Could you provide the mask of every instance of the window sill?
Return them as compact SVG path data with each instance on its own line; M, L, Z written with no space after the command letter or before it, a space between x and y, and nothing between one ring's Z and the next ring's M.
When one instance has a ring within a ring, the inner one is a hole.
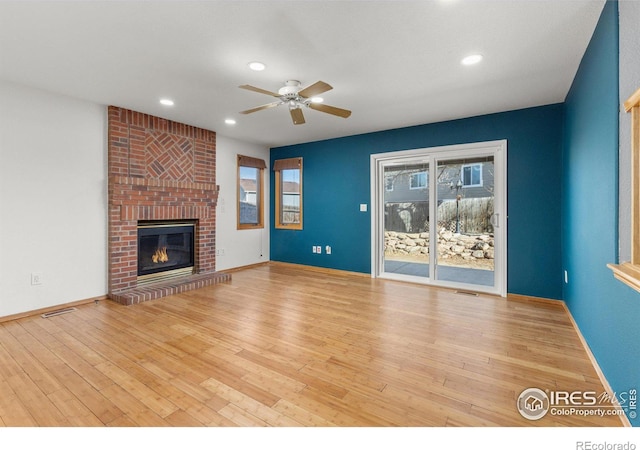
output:
M261 224L257 225L250 225L242 224L238 226L237 225L237 230L241 230L258 229L263 229L264 227L265 226Z
M606 265L613 271L615 278L622 282L626 284L640 293L640 265L634 264L628 262L621 264L616 265L614 264L610 264Z

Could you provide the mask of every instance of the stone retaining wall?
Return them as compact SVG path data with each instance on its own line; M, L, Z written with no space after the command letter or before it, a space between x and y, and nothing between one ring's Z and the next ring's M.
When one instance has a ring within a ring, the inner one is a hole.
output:
M466 260L489 259L494 259L494 234L466 235L452 232L442 227L438 233L438 258L441 259L460 257ZM385 256L402 255L412 255L429 254L429 233L404 233L388 231L385 234Z

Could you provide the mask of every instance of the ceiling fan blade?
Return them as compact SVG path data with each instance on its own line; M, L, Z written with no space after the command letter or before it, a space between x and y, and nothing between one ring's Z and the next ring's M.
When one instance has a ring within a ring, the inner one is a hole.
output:
M290 112L294 125L304 124L305 122L304 116L301 108L293 108L289 110L291 111Z
M319 103L309 103L308 106L309 108L330 114L345 118L349 117L351 115L351 111L344 109L339 108L332 106Z
M321 81L319 81L305 88L298 92L299 95L303 97L308 98L312 97L333 89L331 85Z
M277 106L281 104L282 102L280 101L276 101L278 102L274 102L267 104L263 105L250 109L243 111L239 112L242 114L248 114L259 111Z
M277 93L272 92L264 89L259 88L249 85L242 85L238 87L240 88L251 91L268 95L275 97L279 97L281 96Z

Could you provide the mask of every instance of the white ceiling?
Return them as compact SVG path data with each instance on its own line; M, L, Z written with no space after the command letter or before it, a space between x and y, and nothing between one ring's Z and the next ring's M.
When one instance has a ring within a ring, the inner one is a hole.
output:
M293 144L560 102L565 98L604 4L604 0L556 0L284 1L1 1L0 6L0 78L94 102L124 107L213 130L222 135L270 146ZM321 79L335 88L323 95L325 103L353 111L347 120L305 108L306 125L294 125L284 105L244 116L237 112L273 101L273 97L237 88L244 83L275 92L288 79L300 80L305 87ZM477 66L461 66L460 59L471 53L483 53L484 61ZM246 64L257 59L268 66L264 72L252 72ZM175 100L173 108L158 104L162 96ZM236 118L236 126L224 125L225 118Z

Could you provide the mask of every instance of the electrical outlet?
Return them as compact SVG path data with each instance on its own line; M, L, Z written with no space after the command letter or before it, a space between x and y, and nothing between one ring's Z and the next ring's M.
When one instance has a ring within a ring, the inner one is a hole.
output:
M312 246L312 251L314 254L317 253L317 248L316 246Z
M39 272L34 272L32 273L31 274L31 285L41 285L42 283L42 274Z
M316 253L321 254L322 252L322 247L320 246L316 246Z
M367 212L367 204L360 204L360 212Z
M332 248L331 250L331 246L327 245L325 248L325 253L327 254L331 254Z

